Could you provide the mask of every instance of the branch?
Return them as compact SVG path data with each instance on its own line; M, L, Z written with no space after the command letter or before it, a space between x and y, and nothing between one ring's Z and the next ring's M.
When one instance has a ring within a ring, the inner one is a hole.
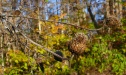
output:
M65 22L61 22L57 21L57 22L53 20L49 20L41 19L40 21L53 22L62 24L67 25L73 26L84 30L93 31L98 31L104 28L102 26L101 28L97 27L98 25L96 21L95 20L90 8L89 9L90 12L88 12L92 15L91 19L92 17L92 20L94 23L96 29L90 29L82 27L76 24L67 23ZM22 16L15 16L11 15L7 16L3 15L0 15L0 19L1 17L2 19L6 17L18 17L31 19L40 20L37 18L28 17Z
M37 46L41 47L42 48L48 52L64 60L68 60L68 58L64 58L57 54L47 48L46 48L43 46L35 42L29 38L24 34L20 32L22 36L23 35L25 38L26 39L30 42Z
M21 30L15 27L15 30L18 30L18 34L19 33L26 39L30 42L37 46L40 46L38 47L42 48L48 52L62 59L63 60L70 60L68 58L64 58L61 56L55 53L47 48L46 48L43 46L35 42L29 38L24 34L21 32ZM7 22L9 23L13 26L8 20ZM17 34L17 32L14 33Z
M91 10L90 6L88 6L88 11L90 15L91 19L94 24L95 28L98 29L99 27L97 23Z
M103 26L100 28L100 27L96 21L94 17L94 16L91 10L91 3L89 5L88 2L86 4L87 4L87 8L90 15L91 19L94 24L94 26L97 31L98 34L101 34L101 32L99 31L98 30L100 30L105 27ZM97 29L99 29L97 30Z

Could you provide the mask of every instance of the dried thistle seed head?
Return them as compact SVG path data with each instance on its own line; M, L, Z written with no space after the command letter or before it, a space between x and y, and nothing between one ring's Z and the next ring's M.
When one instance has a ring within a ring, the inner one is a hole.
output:
M87 35L86 35L83 33L76 33L75 35L75 39L79 41L77 42L81 41L79 42L86 42L88 39Z
M86 43L87 45L87 40L88 40L86 35L82 33L78 33L75 35L75 39L74 37L70 42L69 40L68 48L70 52L78 55L83 53L87 47Z
M108 27L116 29L114 28L117 28L121 26L121 22L120 21L117 17L113 16L109 16L108 18L107 16L106 24Z

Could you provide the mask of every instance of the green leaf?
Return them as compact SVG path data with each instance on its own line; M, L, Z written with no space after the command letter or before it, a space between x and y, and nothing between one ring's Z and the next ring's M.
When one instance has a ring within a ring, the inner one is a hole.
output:
M18 60L15 60L15 63L18 63Z

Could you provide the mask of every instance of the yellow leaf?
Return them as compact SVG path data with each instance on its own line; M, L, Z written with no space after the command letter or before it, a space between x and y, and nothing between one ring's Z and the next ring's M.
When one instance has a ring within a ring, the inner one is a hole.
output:
M58 15L54 15L50 17L50 20L53 20L57 22L59 20L59 16Z
M66 17L66 13L64 13L60 15L60 19L62 19L65 15Z
M18 63L18 60L15 60L15 63Z

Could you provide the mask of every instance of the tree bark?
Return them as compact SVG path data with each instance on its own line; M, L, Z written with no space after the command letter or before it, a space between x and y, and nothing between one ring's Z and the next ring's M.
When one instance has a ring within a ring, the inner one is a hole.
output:
M88 11L90 15L91 19L94 24L94 26L97 30L99 28L98 23L97 23L91 10L91 8L92 7L88 6Z

